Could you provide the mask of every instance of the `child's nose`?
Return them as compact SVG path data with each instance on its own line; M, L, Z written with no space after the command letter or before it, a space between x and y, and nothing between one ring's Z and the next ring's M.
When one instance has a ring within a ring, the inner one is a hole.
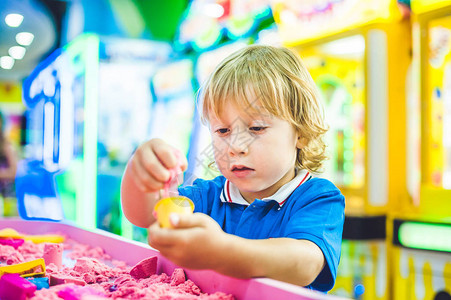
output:
M249 151L249 147L251 142L251 138L248 132L241 132L240 133L232 134L231 137L229 145L229 150L231 154L236 155L244 155L248 153Z

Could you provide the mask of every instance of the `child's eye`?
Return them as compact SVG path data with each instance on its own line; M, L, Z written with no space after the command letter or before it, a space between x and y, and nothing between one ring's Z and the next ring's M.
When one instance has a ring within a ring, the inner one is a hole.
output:
M229 129L227 128L219 128L221 129L217 129L215 132L220 135L224 135L228 133Z
M254 132L260 132L264 131L267 127L259 126L253 126L255 127L250 127L249 129Z

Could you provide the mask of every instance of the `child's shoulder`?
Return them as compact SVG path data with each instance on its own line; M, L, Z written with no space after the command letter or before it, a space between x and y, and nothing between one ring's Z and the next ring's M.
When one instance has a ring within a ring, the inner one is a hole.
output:
M221 175L222 176L218 176L213 179L203 179L199 178L195 180L194 181L191 187L201 189L218 189L222 190L223 187L225 183L226 179L225 177Z
M300 186L291 194L290 198L296 201L286 201L292 204L288 205L297 208L302 208L308 206L312 203L316 203L316 205L310 207L315 207L317 208L321 206L324 208L327 207L339 207L340 211L344 207L345 199L341 192L332 182L328 180L323 178L314 177L309 180L305 182Z
M196 210L201 212L210 211L213 201L209 201L209 199L214 199L220 197L220 192L221 194L225 181L225 179L222 175L210 180L200 179L195 179L192 185L188 185L182 186L178 188L179 194L187 197L191 199L195 204Z
M324 178L318 177L312 177L312 178L301 185L302 189L300 189L300 192L302 192L306 194L316 194L314 195L323 194L340 194L341 196L341 191L329 180Z

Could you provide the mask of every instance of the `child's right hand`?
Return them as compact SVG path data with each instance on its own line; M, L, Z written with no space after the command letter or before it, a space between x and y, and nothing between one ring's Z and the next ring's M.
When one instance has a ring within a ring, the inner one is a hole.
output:
M185 156L181 155L177 155L178 150L168 144L160 139L152 139L139 146L131 158L129 164L131 174L137 187L144 192L156 192L164 187L164 183L171 179L171 172L168 170L179 166L182 171L185 171L187 167L187 161Z

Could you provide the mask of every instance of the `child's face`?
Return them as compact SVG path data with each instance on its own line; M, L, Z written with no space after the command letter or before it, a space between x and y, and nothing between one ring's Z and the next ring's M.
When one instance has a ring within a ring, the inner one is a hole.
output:
M268 114L263 108L251 111L247 111L232 104L225 104L218 118L209 113L210 126L216 162L222 174L234 184L240 191L243 197L249 202L270 196L276 192L280 187L294 178L294 171L297 152L297 147L300 143L297 135L292 125L284 120Z

